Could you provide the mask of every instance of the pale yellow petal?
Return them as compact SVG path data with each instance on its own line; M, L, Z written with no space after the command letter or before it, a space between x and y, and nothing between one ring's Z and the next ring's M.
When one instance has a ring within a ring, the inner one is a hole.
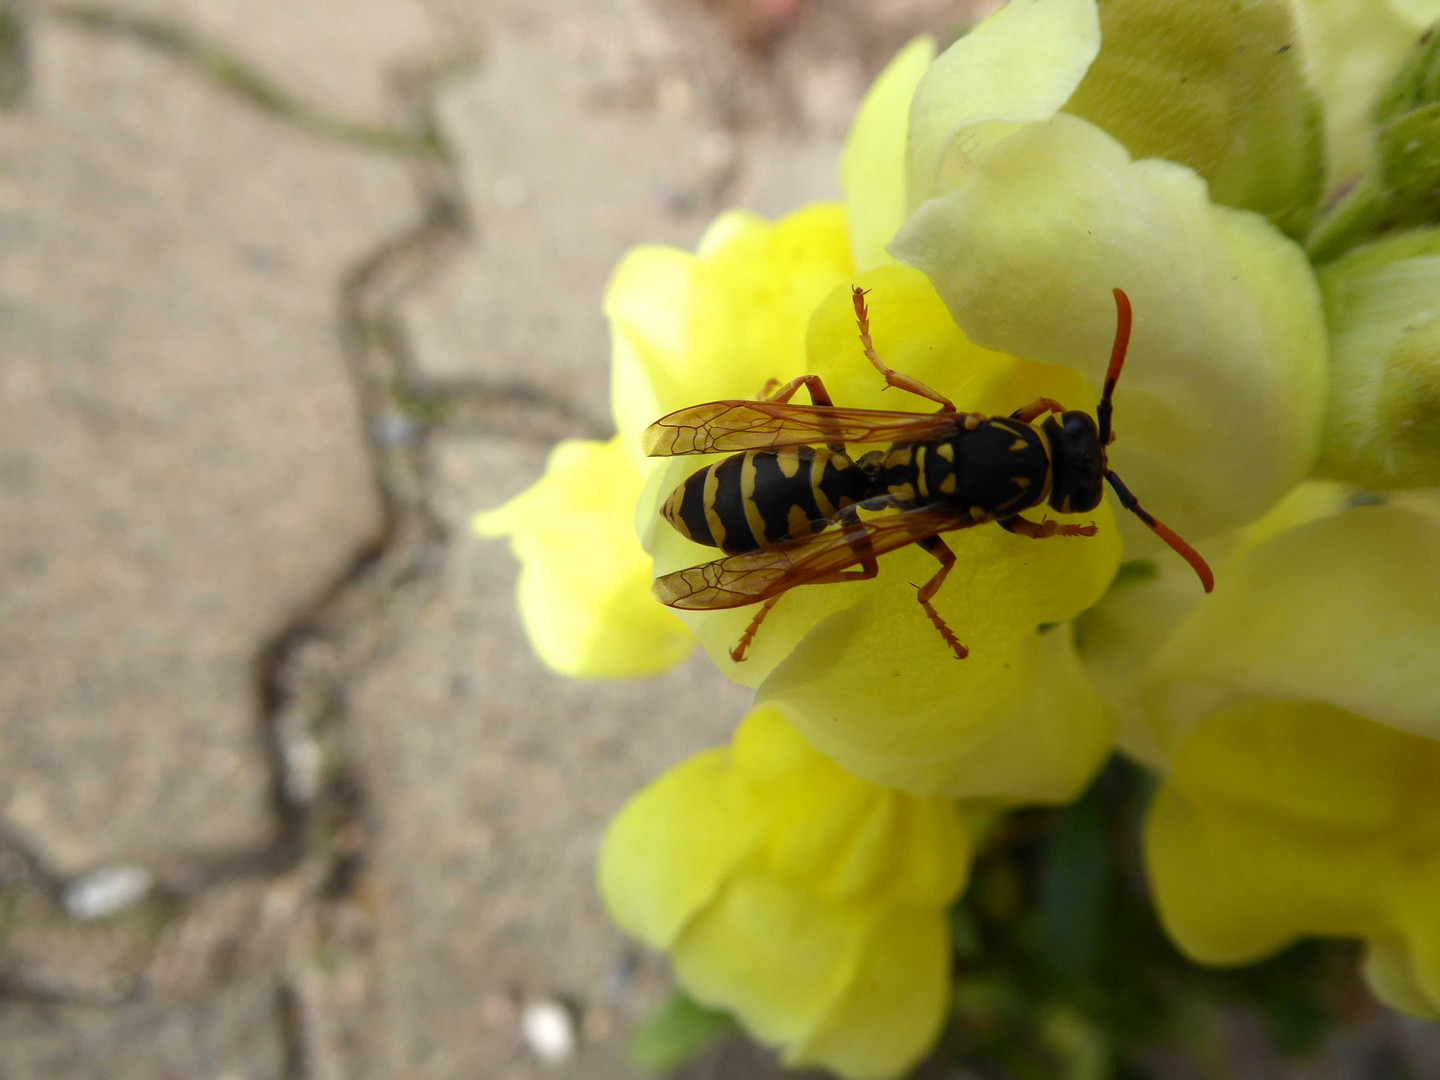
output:
M1152 671L1155 679L1223 686L1229 690L1330 703L1412 733L1440 739L1440 523L1432 516L1394 506L1363 506L1296 528L1249 552L1227 568L1212 597L1197 608L1156 657Z
M933 63L917 87L911 109L908 149L907 196L911 209L963 176L969 160L991 141L1012 129L1014 124L1048 120L1066 103L1100 49L1100 25L1095 0L1014 0L961 38Z
M677 980L698 1002L734 1013L757 1039L764 1043L784 1045L800 1043L822 1024L850 985L878 912L870 908L822 901L803 884L787 882L768 876L749 874L732 878L713 901L691 921L671 951Z
M839 163L851 248L857 270L863 272L892 261L884 249L902 223L905 213L905 163L908 117L916 86L935 56L935 43L930 37L916 37L895 56L870 87L855 116Z
M691 757L631 798L609 825L599 854L598 875L600 893L612 918L623 930L654 948L669 949L694 916L716 898L724 883L762 842L763 813L735 781L732 757L727 749L714 749Z
M548 666L561 674L592 678L631 677L658 673L676 664L693 649L693 639L680 621L650 597L651 563L633 530L633 507L643 484L641 468L622 436L608 442L568 441L556 445L543 476L532 488L500 508L476 516L475 529L483 536L508 536L521 568L518 593L521 619L533 648Z
M1432 997L1422 990L1416 973L1413 954L1406 941L1398 936L1389 934L1368 940L1363 962L1362 972L1373 993L1381 1002L1394 1009L1425 1020L1440 1020L1440 996Z
M1149 510L1192 543L1254 519L1305 475L1317 451L1326 390L1325 328L1318 290L1302 251L1257 215L1210 204L1203 181L1189 169L1159 160L1132 162L1120 143L1085 121L1061 114L1046 124L1032 124L991 147L960 187L923 205L908 221L890 250L929 275L963 332L982 346L1041 362L1072 364L1097 384L1103 375L1117 324L1112 288L1125 289L1134 307L1134 333L1115 399L1115 441L1109 461ZM1132 555L1158 550L1160 542L1135 520L1121 524Z
M798 1067L812 1065L831 1069L847 1080L883 1080L904 1075L939 1038L950 999L950 956L948 922L941 908L896 911L893 917L877 924L864 945L848 986L821 1026L785 1053L785 1064Z

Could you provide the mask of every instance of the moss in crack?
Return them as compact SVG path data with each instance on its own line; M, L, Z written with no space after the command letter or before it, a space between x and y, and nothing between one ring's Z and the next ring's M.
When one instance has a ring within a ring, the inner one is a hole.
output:
M361 123L334 117L308 105L256 70L240 57L171 21L109 10L101 6L74 3L49 9L54 16L74 27L94 33L128 37L177 60L267 114L317 136L361 146L379 152L444 160L447 152L435 130L427 124L416 130Z
M0 110L10 110L19 106L23 100L28 84L28 47L27 26L16 4L11 0L0 0Z

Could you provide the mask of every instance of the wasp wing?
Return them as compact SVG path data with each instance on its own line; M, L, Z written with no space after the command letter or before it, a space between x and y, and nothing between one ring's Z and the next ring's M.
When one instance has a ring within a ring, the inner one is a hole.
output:
M725 400L696 405L671 413L649 426L641 436L641 446L648 456L675 456L829 443L886 443L940 439L954 433L970 414L946 412L928 414L781 403L761 400Z
M870 558L940 534L974 525L969 518L957 516L955 509L934 507L895 513L859 522L848 531L840 525L821 533L738 554L665 575L655 580L651 593L664 604L681 609L714 610L739 607L769 599L793 587L827 579Z

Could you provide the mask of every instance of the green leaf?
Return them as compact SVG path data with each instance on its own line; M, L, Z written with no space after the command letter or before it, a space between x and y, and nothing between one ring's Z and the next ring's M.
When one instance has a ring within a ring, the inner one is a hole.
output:
M1068 983L1077 981L1092 973L1099 955L1107 906L1109 867L1107 827L1096 787L1067 811L1042 851L1040 867L1039 893L1040 954L1049 971Z
M721 1035L737 1028L730 1014L700 1005L681 991L677 991L638 1026L632 1034L628 1046L629 1056L636 1067L648 1073L663 1074L680 1067L702 1052Z

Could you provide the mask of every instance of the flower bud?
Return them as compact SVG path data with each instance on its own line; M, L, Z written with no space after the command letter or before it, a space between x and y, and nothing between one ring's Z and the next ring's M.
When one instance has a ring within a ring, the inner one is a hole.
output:
M1318 472L1373 490L1440 486L1440 318L1440 230L1426 228L1365 246L1325 268L1320 276L1330 330L1332 361L1331 388Z

